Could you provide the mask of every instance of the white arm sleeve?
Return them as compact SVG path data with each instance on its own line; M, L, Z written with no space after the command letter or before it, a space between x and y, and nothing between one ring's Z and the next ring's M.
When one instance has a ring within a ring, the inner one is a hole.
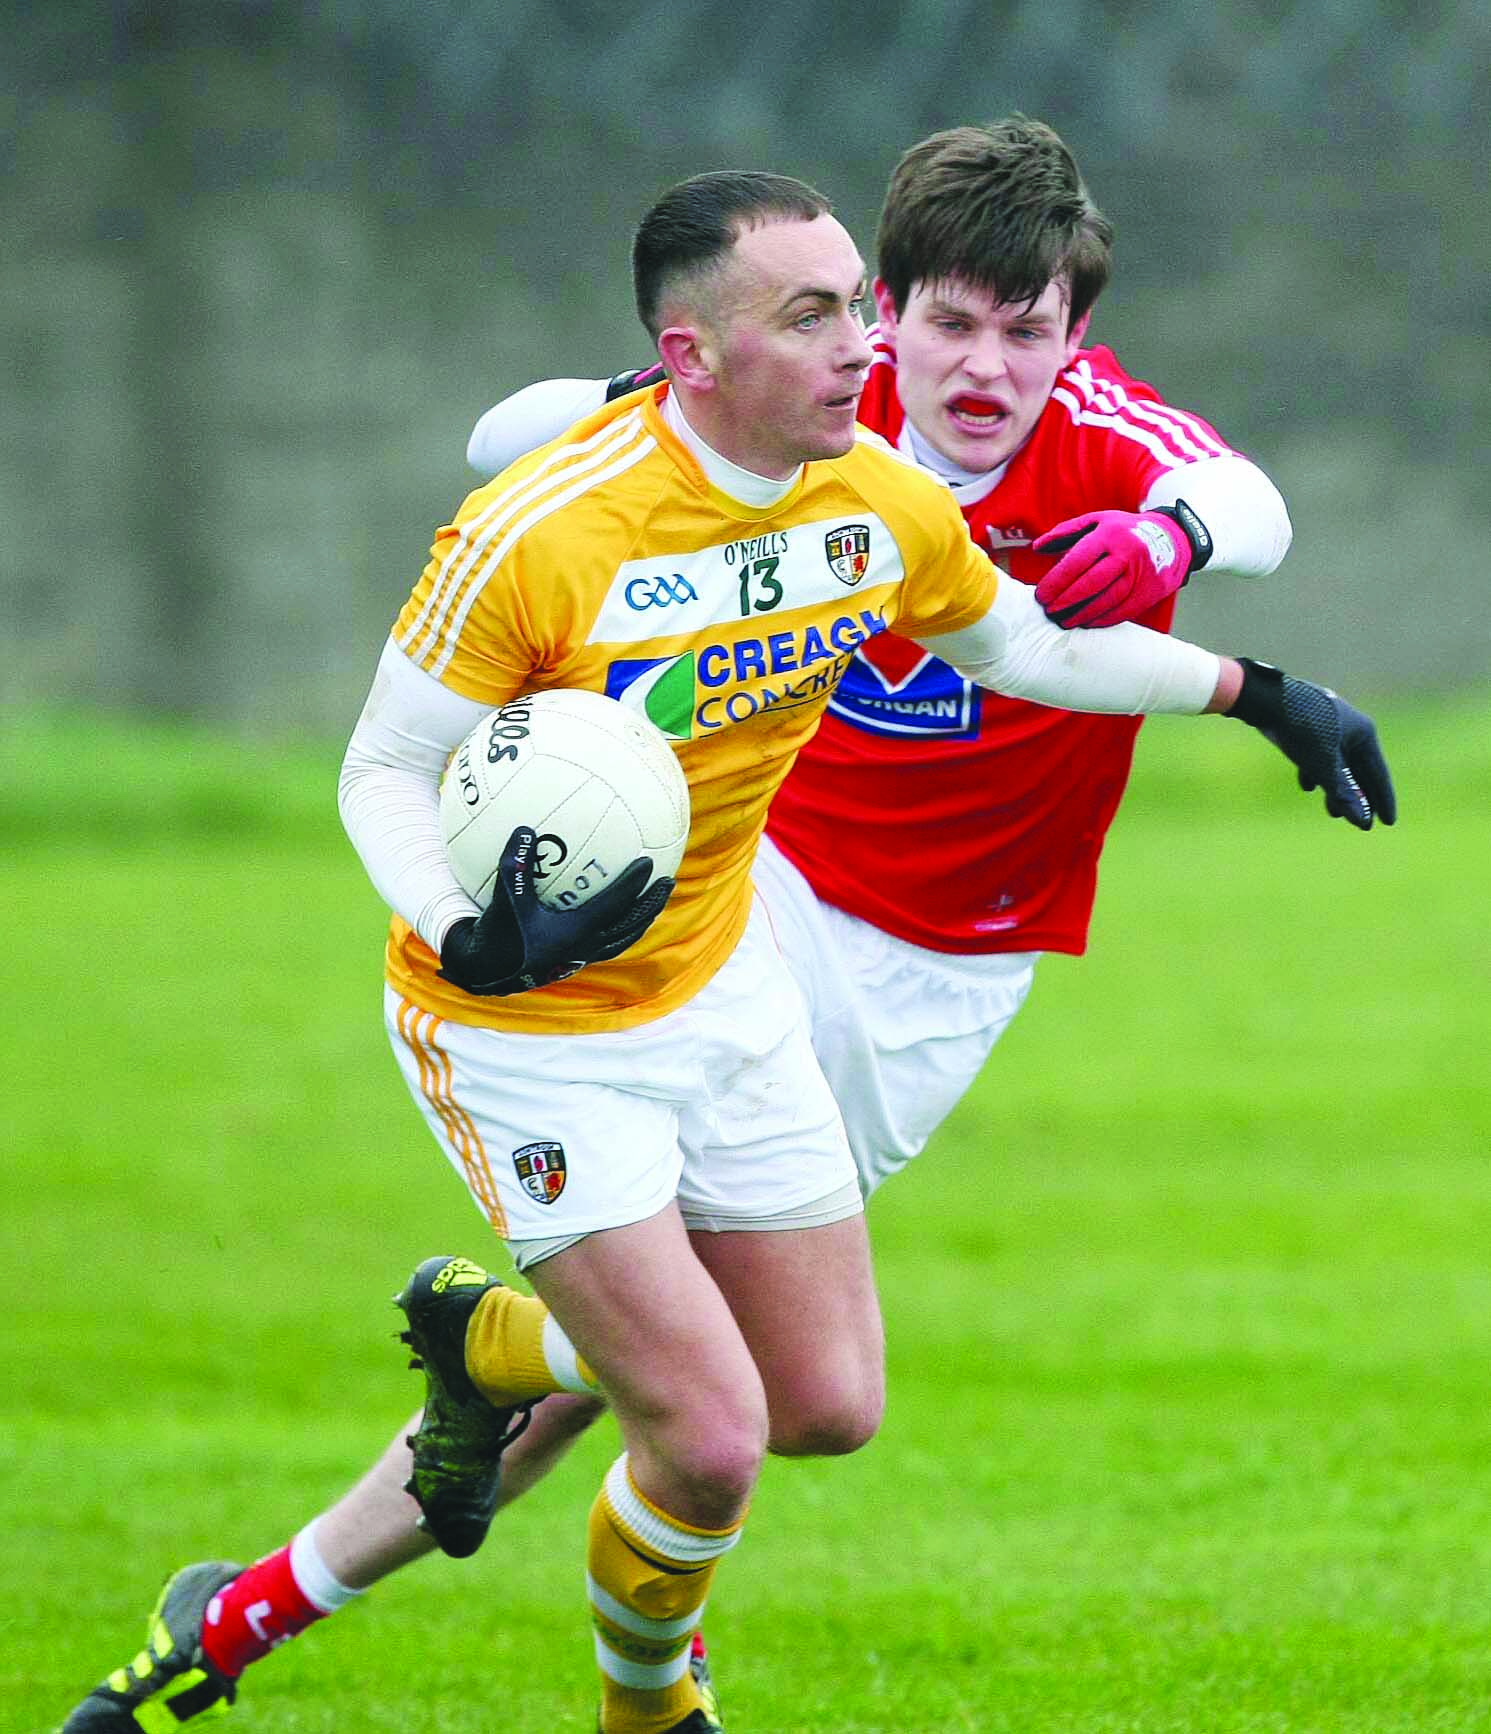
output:
M1246 458L1233 454L1191 463L1169 471L1159 477L1143 502L1143 509L1172 505L1183 498L1205 525L1212 538L1213 552L1204 572L1222 571L1245 577L1263 577L1276 570L1292 542L1292 527L1283 497L1265 473Z
M467 442L468 463L485 477L494 477L521 456L561 434L569 425L603 406L609 381L559 378L540 381L520 389L486 411L477 422Z
M1131 623L1098 629L1058 629L1035 600L1033 588L1001 574L994 603L983 619L955 633L921 637L917 642L979 684L1005 694L1064 709L1117 714L1163 713L1195 715L1205 710L1216 689L1221 663L1214 653Z
M417 667L390 638L383 650L368 697L349 742L339 778L338 804L343 824L376 889L436 953L451 924L481 911L455 880L445 853L439 815L439 783L448 756L490 707L460 696Z

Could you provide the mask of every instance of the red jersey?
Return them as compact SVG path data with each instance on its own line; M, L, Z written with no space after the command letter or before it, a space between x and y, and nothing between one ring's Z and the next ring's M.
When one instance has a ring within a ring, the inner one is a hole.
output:
M1046 950L1079 954L1085 949L1102 844L1127 780L1140 718L1077 714L992 694L905 638L887 632L861 646L819 725L773 800L767 830L823 899L919 947L959 954ZM1232 452L1209 423L1166 405L1152 387L1127 375L1109 348L1084 349L1060 375L1037 425L990 491L963 510L974 540L1014 577L1034 585L1052 562L1029 551L1029 542L1065 519L1097 509L1138 511L1159 477L1179 466ZM897 393L894 351L872 332L876 348L858 418L893 443L901 443L904 415ZM1174 607L1173 596L1140 618L1142 625L1168 631Z

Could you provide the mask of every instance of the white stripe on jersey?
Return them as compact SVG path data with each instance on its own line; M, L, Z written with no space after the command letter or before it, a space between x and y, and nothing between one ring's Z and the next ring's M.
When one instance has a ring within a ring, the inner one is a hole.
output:
M1117 381L1095 374L1090 362L1085 357L1061 374L1051 396L1066 408L1074 424L1108 427L1121 436L1138 441L1169 467L1217 456L1231 455L1231 449L1210 432L1194 416L1169 406L1133 399L1126 388ZM1158 431L1163 441L1136 425L1141 422Z
M1177 441L1188 449L1191 458L1200 459L1224 455L1228 449L1206 430L1194 417L1168 406L1130 397L1126 388L1114 382L1094 381L1093 408L1101 411L1127 412L1157 427L1172 431Z
M645 434L638 442L604 467L570 484L542 502L518 522L489 554L464 593L462 600L445 631L445 649L429 671L438 679L452 658L467 617L488 580L513 546L528 529L598 485L624 472L646 457L656 448L657 440L650 434ZM489 540L491 531L482 540Z
M429 672L438 677L448 665L469 611L498 563L527 529L592 488L631 467L655 449L656 439L644 430L639 409L606 426L586 440L553 451L534 472L497 495L472 522L462 526L454 547L444 560L421 610L399 643L412 660L420 664L443 638L444 647ZM513 524L518 514L532 505L533 509ZM494 548L494 538L506 531Z
M482 545L471 538L515 497L510 489L496 496L470 524L464 526L457 542L442 564L424 604L399 645L416 661L432 647L439 632L441 620ZM560 448L537 467L525 484L532 492L540 485L546 473L570 459L580 460L575 466L582 469L585 456L598 445L604 449L590 461L599 461L611 450L607 443L620 434L623 439L636 430L636 418L624 418L621 423L609 424L588 440ZM425 644L421 646L414 642L429 621ZM452 576L452 568L464 551L467 556ZM525 497L515 503L526 503Z

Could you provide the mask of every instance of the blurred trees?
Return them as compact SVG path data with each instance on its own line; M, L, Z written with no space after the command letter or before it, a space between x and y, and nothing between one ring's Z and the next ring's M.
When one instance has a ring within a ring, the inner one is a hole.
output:
M0 331L5 702L68 698L215 712L270 728L349 725L388 622L422 562L431 532L470 483L462 452L470 422L494 397L543 372L609 373L646 355L628 300L629 228L659 190L680 175L729 163L780 168L822 184L868 252L882 183L900 150L932 128L1021 108L1059 126L1119 229L1118 271L1094 327L1136 371L1209 416L1278 478L1296 516L1296 548L1279 577L1259 586L1194 585L1182 619L1190 634L1249 646L1366 689L1470 680L1488 666L1479 560L1491 517L1483 478L1491 404L1491 177L1488 173L1491 14L1470 0L1414 8L1388 0L1132 7L1094 0L910 0L852 11L685 0L615 7L570 0L428 0L416 9L391 0L13 1L4 8Z

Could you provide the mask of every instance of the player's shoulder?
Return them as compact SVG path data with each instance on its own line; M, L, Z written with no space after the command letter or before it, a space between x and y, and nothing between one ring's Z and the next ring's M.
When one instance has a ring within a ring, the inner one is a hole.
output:
M1052 396L1070 412L1085 408L1100 411L1114 407L1131 396L1159 401L1159 393L1150 383L1128 372L1113 350L1105 345L1094 345L1079 350L1071 362L1059 373Z
M1196 414L1168 402L1152 384L1129 373L1110 347L1098 344L1080 351L1058 375L1040 426L1045 445L1101 449L1106 447L1168 467L1226 454L1231 450L1213 426Z
M636 395L606 403L578 420L555 437L525 453L467 499L461 514L463 520L478 518L486 525L502 525L510 538L566 534L570 525L593 514L590 507L614 516L619 501L656 489L646 478L659 446L656 427L646 412L646 400Z

